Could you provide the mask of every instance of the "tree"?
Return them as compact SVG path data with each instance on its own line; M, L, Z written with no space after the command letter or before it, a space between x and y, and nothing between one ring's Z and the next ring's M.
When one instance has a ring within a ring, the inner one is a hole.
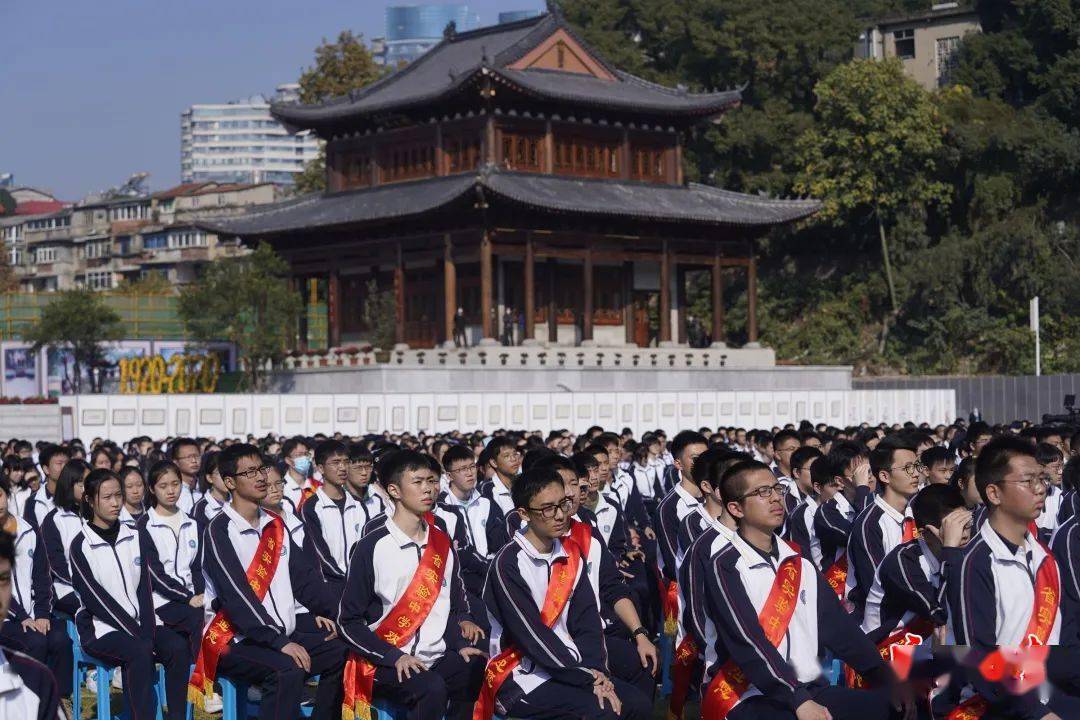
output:
M92 390L99 391L93 370L99 370L106 365L103 344L121 339L123 327L120 316L105 304L100 295L83 287L61 292L43 308L39 320L23 333L23 339L32 344L31 351L35 354L46 348L69 353L73 363L73 376L68 379L75 394L82 393L83 370L91 372Z
M319 103L333 97L345 95L351 91L362 88L379 78L383 71L375 62L370 52L364 44L362 35L354 35L350 30L343 30L335 42L329 42L324 38L321 45L315 50L315 65L304 70L299 79L301 102L307 104Z
M268 245L260 244L253 253L240 257L223 259L209 265L200 279L180 290L179 313L188 333L194 340L204 343L225 340L235 344L245 372L246 386L253 391L261 391L265 385L266 367L280 361L295 336L296 324L301 308L300 298L289 289L286 277L290 266Z
M136 279L129 279L122 282L114 289L115 294L130 296L167 296L176 294L176 288L167 278L164 274L155 272L144 275Z
M371 279L366 284L366 298L362 312L363 321L371 331L371 339L373 346L386 350L390 349L394 344L396 329L396 304L393 292L388 289L380 290L375 280Z
M326 178L325 149L320 147L317 156L305 164L303 171L295 176L293 190L299 194L303 194L323 192L327 189Z
M877 224L882 261L889 293L890 313L883 318L880 352L884 352L890 319L895 320L900 311L890 254L887 227L895 224L901 212L933 203L946 204L950 201L949 186L937 178L937 161L943 147L945 126L928 92L904 74L900 61L893 59L887 61L859 60L838 67L816 87L818 123L801 136L797 144L802 172L796 182L796 190L823 199L822 220L844 223L869 213Z

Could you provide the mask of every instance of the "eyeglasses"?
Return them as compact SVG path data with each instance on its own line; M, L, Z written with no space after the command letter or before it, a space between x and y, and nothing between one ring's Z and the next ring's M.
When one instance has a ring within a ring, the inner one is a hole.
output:
M280 489L284 488L285 484L284 480L274 481L276 480L268 480L268 488L273 489Z
M370 469L374 466L371 462L361 461L354 461L350 462L350 466L354 469Z
M464 473L469 471L476 470L478 466L477 464L469 464L465 465L461 465L454 468L449 471L451 473Z
M767 499L774 493L782 498L788 493L789 487L783 484L778 483L773 485L760 487L737 498L737 500L743 500L755 495L762 499Z
M800 448L798 446L790 446L782 448L775 448L775 453L792 453Z
M198 454L190 454L183 456L178 456L176 459L179 461L183 461L198 460L201 456Z
M1030 492L1035 493L1041 484L1044 488L1050 484L1050 478L1048 474L1043 473L1032 476L1028 476L1019 480L1002 480L999 484L1015 484L1025 486Z
M574 505L574 500L567 498L557 504L551 505L546 505L540 508L526 507L527 510L538 513L545 519L554 519L559 511L564 515L568 514Z
M914 462L908 463L903 466L898 466L889 468L890 471L902 470L910 476L927 471L927 466L920 461L916 461Z
M259 476L267 477L270 468L264 465L241 472L239 471L234 474L234 479L240 479L251 480Z

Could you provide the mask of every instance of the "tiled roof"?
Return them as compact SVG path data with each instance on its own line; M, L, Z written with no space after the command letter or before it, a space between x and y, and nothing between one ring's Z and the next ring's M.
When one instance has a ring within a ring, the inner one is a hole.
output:
M819 201L778 199L742 194L702 185L674 186L649 183L609 181L502 171L489 166L477 173L434 178L324 195L311 195L254 209L241 215L203 221L199 224L221 234L247 236L267 235L385 221L426 214L475 197L478 189L483 191L492 205L502 202L541 211L596 217L617 217L702 224L764 227L796 221L811 216L820 209Z

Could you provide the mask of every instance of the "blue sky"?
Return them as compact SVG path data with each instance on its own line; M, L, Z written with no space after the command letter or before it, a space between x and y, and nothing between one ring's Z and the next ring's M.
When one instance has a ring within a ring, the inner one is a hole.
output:
M383 35L384 0L0 0L0 172L14 172L18 184L48 188L68 201L122 183L132 172L147 171L154 190L169 186L179 181L179 113L192 103L232 101L258 92L271 93L277 84L294 81L303 67L311 65L315 46L346 28L370 37ZM498 11L543 7L543 0L472 0L467 3L484 24L494 23Z

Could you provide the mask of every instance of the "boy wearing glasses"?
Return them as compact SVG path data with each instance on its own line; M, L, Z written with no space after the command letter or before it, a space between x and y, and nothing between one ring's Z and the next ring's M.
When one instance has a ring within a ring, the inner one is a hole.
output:
M492 629L490 644L492 658L474 719L489 720L494 712L519 718L586 717L610 720L622 719L645 720L650 717L650 701L631 685L609 675L596 597L588 579L587 556L576 540L567 537L576 500L567 496L567 485L554 465L535 466L513 484L513 501L524 526L495 557L483 591Z
M384 513L387 504L381 493L378 484L372 482L374 459L372 453L364 445L357 443L351 443L348 450L349 470L346 486L347 491L360 503L365 515L365 523L380 514Z
M1074 595L1071 584L1062 586L1071 576L1062 576L1062 566L1029 528L1043 510L1046 494L1045 476L1036 459L1034 447L1026 440L1002 435L981 446L976 460L975 482L986 506L986 521L963 550L960 560L946 563L946 592L950 615L950 626L957 644L971 647L964 663L971 668L967 675L977 694L961 706L995 717L1058 720L1058 716L1041 701L1037 687L1028 689L1022 675L1006 663L1003 677L1013 686L1010 691L1001 683L989 681L978 668L999 647L1018 648L1075 643L1076 638L1072 602L1061 603L1063 591ZM1053 652L1049 669L1054 674Z
M511 491L513 483L521 470L522 457L513 440L505 436L497 436L492 439L480 454L480 464L491 473L491 477L480 485L480 494L495 503L504 516L509 515L514 509Z
M450 537L431 521L438 494L439 481L434 459L411 450L401 450L380 466L380 478L394 502L393 513L360 541L350 560L347 580L339 611L340 633L352 652L346 671L346 707L363 717L362 711L375 694L385 696L407 708L410 720L467 719L483 679L483 652L467 645L460 622L468 622L469 609L460 575L459 555Z
M907 444L896 434L883 439L870 454L870 463L879 491L873 495L872 501L855 519L847 547L849 559L848 598L854 605L857 619L861 619L867 595L874 581L875 572L885 556L895 547L916 537L915 520L906 514L909 501L919 490L922 467L915 447Z
M196 504L201 499L203 494L199 487L198 475L201 465L202 453L198 442L190 438L181 437L173 441L169 449L170 457L180 470L182 483L180 499L177 506L186 514L191 515Z
M784 485L779 483L767 465L756 461L743 461L727 469L719 480L726 511L735 519L738 530L713 559L703 580L707 615L714 620L718 632L713 642L705 647L707 687L703 693L702 717L735 720L777 719L824 720L831 718L890 718L889 701L882 692L833 687L822 674L821 648L827 648L857 670L873 685L890 688L893 698L892 714L912 716L909 695L874 647L836 599L836 595L815 567L775 534L784 521Z
M788 485L788 491L785 500L789 516L801 501L803 495L794 479L793 455L801 446L797 432L793 430L780 430L773 438L773 454L775 459L774 472L782 484Z
M260 718L298 717L306 677L321 675L312 717L321 720L340 717L345 646L336 637L332 622L305 629L298 624L298 604L324 618L334 616L334 601L322 583L312 581L311 567L302 551L295 545L281 517L260 507L269 491L268 468L257 447L238 442L222 451L218 467L232 498L205 529L203 563L206 623L200 653L191 682L194 690L207 692L217 673L261 690Z
M354 545L360 539L366 516L360 502L346 489L350 473L347 447L337 440L325 440L315 448L315 465L324 480L319 488L301 504L300 513L305 529L305 542L312 553L318 558L321 574L335 596L341 595L349 558Z
M814 518L820 503L820 485L814 485L812 467L822 454L816 447L804 446L793 453L791 459L792 482L798 487L802 499L786 519L782 537L798 546L803 557L809 559L820 571L822 560L821 546L814 530ZM825 480L830 483L832 479L830 472ZM822 463L823 469L827 463Z

